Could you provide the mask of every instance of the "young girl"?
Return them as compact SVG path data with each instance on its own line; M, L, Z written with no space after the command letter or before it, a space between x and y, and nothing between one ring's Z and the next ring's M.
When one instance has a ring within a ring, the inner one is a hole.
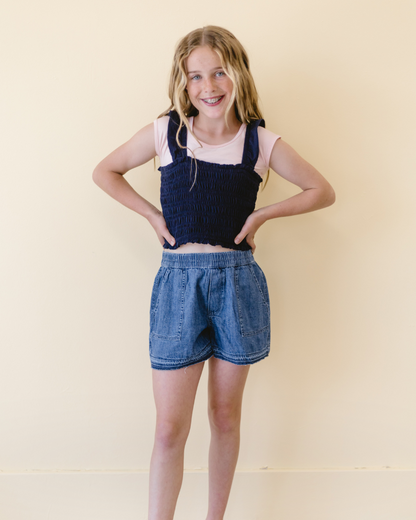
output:
M182 480L184 448L189 431L195 395L205 360L209 363L208 409L211 432L209 459L209 502L207 520L219 520L223 518L236 466L239 448L242 396L250 365L268 356L270 343L269 300L265 277L253 257L255 232L269 219L309 212L334 203L334 193L327 181L278 136L265 129L247 54L237 39L227 30L212 25L190 33L179 42L175 53L169 87L171 107L154 122L145 127L101 162L94 171L93 180L111 196L148 220L164 249L161 267L155 279L151 301L150 352L157 417L155 440L151 462L149 520L172 520ZM161 211L131 188L123 176L129 170L145 163L158 155L161 163ZM302 190L287 200L254 210L259 186L270 168Z

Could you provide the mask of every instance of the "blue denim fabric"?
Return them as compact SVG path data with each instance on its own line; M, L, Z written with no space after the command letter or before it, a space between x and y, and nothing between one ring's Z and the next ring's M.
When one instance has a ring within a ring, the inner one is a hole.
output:
M166 370L182 368L208 359L212 356L240 365L252 364L268 356L270 348L270 306L267 285L265 277L250 251L233 251L217 253L201 253L181 254L164 252L161 266L156 276L151 299L150 320L150 356L152 368Z

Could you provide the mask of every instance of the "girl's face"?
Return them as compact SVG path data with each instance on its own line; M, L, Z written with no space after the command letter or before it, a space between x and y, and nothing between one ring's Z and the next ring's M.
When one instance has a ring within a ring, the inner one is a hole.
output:
M215 119L221 118L225 116L226 109L232 97L233 85L232 81L226 74L222 66L219 55L208 46L203 46L192 51L187 60L187 91L191 102L198 111L200 116ZM231 118L234 114L234 110L230 110Z

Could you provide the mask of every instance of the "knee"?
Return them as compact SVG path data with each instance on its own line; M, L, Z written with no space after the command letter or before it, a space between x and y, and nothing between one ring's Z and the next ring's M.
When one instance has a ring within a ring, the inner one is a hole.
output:
M209 408L209 417L211 428L219 434L223 434L234 433L239 430L241 412L240 414L240 409L232 405L222 404L212 404Z
M179 422L166 420L158 420L156 425L155 440L155 444L162 448L166 449L170 449L184 446L189 432L189 428Z

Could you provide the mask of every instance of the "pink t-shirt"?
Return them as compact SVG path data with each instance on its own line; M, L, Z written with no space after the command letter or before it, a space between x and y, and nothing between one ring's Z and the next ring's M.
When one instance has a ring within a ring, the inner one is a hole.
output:
M212 145L201 142L202 148L193 136L188 131L187 155L192 157L192 151L196 159L208 162L220 164L240 164L242 159L246 129L246 125L242 124L238 132L232 140L226 143L218 145ZM270 156L274 145L279 136L262 127L258 127L259 147L259 156L254 170L261 176L265 175L269 167ZM167 133L169 120L169 116L164 116L154 121L154 127L155 145L156 153L160 159L161 166L166 166L172 162L172 157L169 150L167 139ZM193 128L193 117L189 117L189 121L191 129Z

